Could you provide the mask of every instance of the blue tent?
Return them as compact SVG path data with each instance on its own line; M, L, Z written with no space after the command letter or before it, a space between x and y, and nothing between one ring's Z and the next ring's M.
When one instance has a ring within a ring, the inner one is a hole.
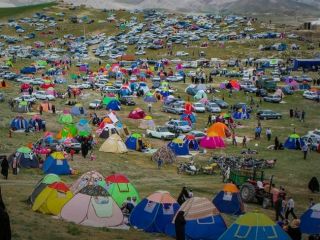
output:
M127 96L132 95L132 93L130 89L128 88L124 88L126 87L122 88L121 88L119 93L121 97L122 96Z
M193 197L184 202L178 211L184 211L184 217L186 221L185 230L185 235L186 239L191 240L217 240L223 233L227 228L227 227L222 217L219 212L215 207L208 199L204 198L197 197ZM175 230L174 219L166 228L166 234L173 237L176 235Z
M267 216L261 213L247 213L240 216L223 234L218 240L268 240L272 239L277 240L292 240L284 231L279 225L274 222Z
M182 139L176 138L168 144L168 146L175 154L176 155L189 155L189 146L187 141L183 141Z
M43 170L45 174L54 173L52 174L61 175L67 175L71 174L70 166L69 166L68 162L65 158L63 153L61 152L55 152L46 158L46 159L43 165Z
M232 215L240 215L244 213L244 209L243 202L240 195L238 188L233 184L226 184L223 189L223 190L218 193L213 200L213 204L215 205L220 212Z
M189 122L189 124L194 123L196 122L196 118L194 114L192 113L190 114L184 113L180 116L180 120L184 120Z
M121 109L121 104L118 100L114 99L115 100L112 100L108 103L106 107L108 111L109 110L120 111Z
M176 201L168 192L162 191L157 191L141 201L133 210L129 217L129 221L132 226L143 230L147 232L155 232L164 233L167 225L171 222L174 216L179 208L179 204Z
M130 135L127 139L125 143L128 149L134 150L138 150L139 148L139 139L140 139L143 137L139 134L135 133L131 135Z
M320 58L315 58L317 59L295 59L294 62L293 70L295 71L299 69L299 68L308 69L312 69L313 66L318 67L320 66Z
M17 117L15 118L11 121L10 128L14 130L14 131L19 130L24 130L28 128L28 121L22 117Z
M77 104L71 108L70 113L75 116L82 115L86 115L87 113L83 106L79 104Z
M320 234L320 203L318 203L310 208L302 215L300 219L301 221L300 228L301 232L306 234L313 235Z
M299 150L305 145L305 143L300 137L298 134L291 134L287 139L284 144L284 147L288 149Z
M14 158L16 156L17 161L20 167L23 168L37 168L39 167L39 163L37 158L36 156L30 148L26 147L20 147L15 153L9 156L8 160L10 165L11 165Z
M184 140L188 145L189 151L190 149L193 150L198 151L199 149L199 145L197 141L193 135L187 135Z
M250 114L246 112L238 111L237 111L233 113L232 116L233 118L239 120L248 119L250 118Z
M20 72L22 74L32 74L36 73L36 68L34 67L25 67L21 69Z

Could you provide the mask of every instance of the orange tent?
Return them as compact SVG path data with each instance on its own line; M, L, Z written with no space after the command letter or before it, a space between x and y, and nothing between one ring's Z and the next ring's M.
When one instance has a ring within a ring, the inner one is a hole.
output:
M43 108L43 111L46 112L48 112L52 110L52 104L51 103L47 103L43 102L45 103L40 103L39 107L38 105L38 111L40 108L40 104Z
M230 132L228 128L224 123L218 122L216 123L215 123L207 130L207 134L208 136L212 136L229 137L230 136Z
M225 192L235 193L239 192L239 190L236 185L231 183L228 183L224 185L223 190Z

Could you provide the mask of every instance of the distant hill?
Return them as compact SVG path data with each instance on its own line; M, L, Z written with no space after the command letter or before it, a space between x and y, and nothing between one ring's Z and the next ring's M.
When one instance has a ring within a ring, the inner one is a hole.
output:
M12 7L16 7L28 5L32 5L44 3L51 2L54 0L0 0L0 8Z

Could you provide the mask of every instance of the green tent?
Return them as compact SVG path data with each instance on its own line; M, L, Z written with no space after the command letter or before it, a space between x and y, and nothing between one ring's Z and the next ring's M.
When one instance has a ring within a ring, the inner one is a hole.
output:
M62 124L68 124L73 123L73 118L71 114L61 114L59 117L58 122Z
M77 130L76 126L73 124L67 124L67 126L66 124L58 134L57 137L58 139L71 137L75 137L77 134L78 133Z
M21 147L17 149L17 152L25 154L28 154L32 152L32 150L30 148L26 147Z
M43 67L47 66L47 62L43 60L39 60L36 62L38 66L42 66Z
M110 194L119 207L122 207L122 204L129 198L135 198L136 200L135 202L136 204L140 202L140 198L138 192L131 182L130 183L127 177L121 174L116 174L106 177L106 183L111 184L108 189L109 194Z
M105 105L108 105L112 100L116 100L119 98L115 97L106 97L108 96L104 97L103 101L101 102Z

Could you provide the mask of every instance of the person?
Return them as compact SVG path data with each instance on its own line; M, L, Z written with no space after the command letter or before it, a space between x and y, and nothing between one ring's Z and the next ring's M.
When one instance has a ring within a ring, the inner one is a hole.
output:
M303 155L304 161L306 159L308 151L308 145L306 144L304 144L301 149L303 153Z
M11 240L11 234L10 219L5 207L2 197L1 188L0 186L0 221L1 225L0 230L0 239L3 240Z
M212 123L212 116L211 115L213 114L209 114L208 117L207 126L210 126Z
M17 175L18 173L18 166L17 157L18 156L14 155L12 165L13 175Z
M279 219L280 217L283 222L284 218L284 217L282 213L282 206L283 198L281 197L279 197L275 203L274 206L276 216L275 220L278 221Z
M159 157L157 161L157 165L159 170L161 169L163 162L161 158Z
M276 135L274 142L275 140L275 145L274 149L277 150L279 150L280 143L277 136Z
M301 122L304 122L305 118L305 112L306 111L302 110L301 115Z
M86 142L85 141L81 143L81 150L83 158L87 158L86 157L88 153L88 147Z
M73 161L74 159L75 150L72 148L70 150L70 160Z
M317 178L316 177L312 177L308 184L308 186L309 190L313 193L319 192L320 190L319 182Z
M232 133L232 144L233 146L237 146L236 136L234 130Z
M187 188L187 187L184 186L181 191L178 197L177 202L180 204L178 205L182 205L189 197L189 192Z
M55 114L56 112L56 110L55 105L52 105L52 113Z
M185 229L186 221L184 216L185 212L183 211L179 211L174 221L175 225L176 239L177 240L185 240Z
M41 116L43 113L43 106L41 104L39 107L39 112Z
M295 204L295 203L292 197L289 197L288 201L287 202L285 216L285 218L287 221L290 213L294 219L298 219L297 218L294 212Z
M148 103L148 112L151 113L152 108L152 104L150 103Z
M292 240L301 240L302 238L302 234L300 230L300 220L298 219L294 219L291 223L288 228L288 232L287 232L289 236L290 236Z
M275 187L275 184L272 184L272 187L270 193L271 191L272 197L272 205L274 206L278 199L279 199L279 195L280 191L279 189Z
M266 135L269 142L271 139L272 132L270 128L268 127L266 131Z
M6 156L4 156L2 161L1 164L1 174L5 177L3 178L7 180L8 178L8 176L9 164Z
M245 135L243 138L242 145L243 147L247 147L247 143L246 145L247 139Z

